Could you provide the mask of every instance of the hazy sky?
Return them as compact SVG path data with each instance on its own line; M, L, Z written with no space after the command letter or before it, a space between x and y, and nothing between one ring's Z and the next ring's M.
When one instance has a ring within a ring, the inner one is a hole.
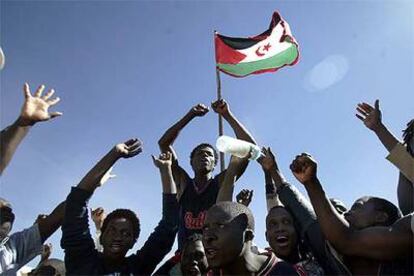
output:
M6 65L1 74L1 128L7 127L17 117L23 101L22 85L27 80L33 89L40 84L54 88L61 101L53 110L62 111L64 115L52 122L36 125L20 147L1 179L0 196L11 200L17 217L13 230L20 230L32 224L38 214L50 212L91 167L114 145L131 137L138 137L144 141L144 153L132 159L120 160L113 170L117 177L96 192L90 202L91 207L103 206L109 211L118 207L131 208L141 218L142 232L135 249L141 246L160 219L161 209L161 184L157 169L153 165L149 154L158 154L157 139L196 103L208 104L216 98L216 89L213 30L229 36L251 36L261 33L268 27L273 11L278 10L290 26L300 46L300 60L297 65L272 73L237 79L222 74L222 91L235 115L251 132L260 144L271 146L287 179L299 188L288 168L295 155L305 151L313 154L319 162L319 175L329 196L340 198L349 206L359 197L365 195L381 196L396 202L397 170L385 159L386 151L372 133L354 116L357 102L380 99L384 121L398 137L408 121L413 118L414 86L414 4L409 1L5 1L1 0L1 46L6 56ZM217 137L217 116L212 111L204 117L195 119L181 134L175 145L182 166L190 172L189 155L192 148L203 141L214 144ZM266 214L263 173L257 164L251 163L235 189L248 188L255 189L251 206L256 218L256 243L262 247L267 246L264 235ZM53 257L64 258L59 243L61 234L60 229L50 240L54 245ZM234 135L226 125L226 134Z

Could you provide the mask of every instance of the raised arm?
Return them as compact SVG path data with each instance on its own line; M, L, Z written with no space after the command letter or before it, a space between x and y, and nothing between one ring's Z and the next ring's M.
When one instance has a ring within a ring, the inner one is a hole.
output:
M16 121L11 125L2 130L0 136L0 173L1 175L11 160L17 148L29 131L32 126L37 123L43 121L47 121L63 114L59 112L49 112L48 108L58 103L60 99L58 98L50 99L54 93L54 89L50 89L46 95L42 96L42 93L46 86L42 85L38 88L33 96L31 95L29 85L25 82L24 87L25 100L20 115Z
M252 200L253 194L253 190L243 189L236 195L236 201L241 204L245 205L247 207L249 206Z
M238 177L238 174L243 166L245 166L247 158L240 158L233 156L232 157L230 163L226 171L225 172L224 179L221 183L220 188L216 201L216 203L224 201L232 201L233 197L234 189L234 185Z
M229 124L233 130L237 138L251 143L256 144L256 142L253 137L243 125L238 120L231 111L228 103L224 99L220 99L212 103L211 105L214 111L215 112L223 117ZM247 167L249 160L244 158L244 163L240 165L238 169L240 169L236 173L237 179L243 174ZM222 173L220 176L220 183L224 179L224 175Z
M317 176L317 163L310 155L303 153L294 160L290 167L297 180L303 184L307 191L318 218L319 223L325 236L335 247L340 252L346 255L364 257L380 260L391 260L406 257L411 254L412 237L412 233L410 229L405 227L401 228L375 227L371 227L361 230L357 230L350 228L349 224L337 213L327 197L321 185Z
M182 129L184 129L186 125L196 117L201 117L208 113L209 110L208 107L202 104L197 104L190 109L182 118L167 130L159 140L158 144L162 153L166 152L170 152L172 155L173 164L172 165L172 171L174 179L177 185L179 195L186 188L181 185L185 185L186 181L182 178L188 178L188 176L184 169L180 167L177 160L177 156L172 146Z
M168 152L160 154L159 158L152 156L155 165L160 171L163 195L162 214L162 218L141 249L137 251L134 262L139 266L134 272L134 274L145 275L151 275L156 267L171 250L174 243L175 237L178 230L178 219L179 213L178 208L178 204L176 196L176 190L171 168L172 164L172 154Z
M401 143L388 129L382 122L382 113L379 104L379 100L375 100L375 107L373 107L367 103L358 104L357 109L358 113L356 115L364 124L369 129L373 131L390 154L387 158L401 171L398 183L398 196L399 206L404 215L414 211L414 185L413 181L414 173L414 158ZM400 158L393 158L392 155L398 156ZM407 162L402 162L398 159L403 159ZM395 161L390 159L397 159Z
M62 224L64 216L65 210L65 201L63 201L48 215L46 217L39 219L37 223L38 223L39 230L42 243L46 241Z

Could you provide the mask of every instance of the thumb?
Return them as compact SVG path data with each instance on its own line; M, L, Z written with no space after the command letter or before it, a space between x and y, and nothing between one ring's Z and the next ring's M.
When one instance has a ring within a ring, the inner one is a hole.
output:
M379 106L379 100L378 98L375 102L375 110L379 111L380 107Z
M50 114L50 118L52 119L56 117L62 116L64 114L60 112L53 112L51 113Z

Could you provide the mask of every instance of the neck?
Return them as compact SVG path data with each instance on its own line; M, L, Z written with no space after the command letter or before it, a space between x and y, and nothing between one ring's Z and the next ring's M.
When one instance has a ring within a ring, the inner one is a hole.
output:
M111 268L115 269L120 266L121 266L124 261L125 257L126 256L114 256L105 254L105 251L104 253L104 257L105 265L107 268Z
M199 187L206 185L212 178L212 172L207 172L209 173L195 173L194 181L196 186Z

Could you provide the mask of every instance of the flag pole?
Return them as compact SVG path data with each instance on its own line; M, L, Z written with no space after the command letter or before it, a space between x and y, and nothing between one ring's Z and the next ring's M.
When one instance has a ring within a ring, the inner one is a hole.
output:
M221 88L221 83L220 72L216 64L216 74L217 94L217 100L218 100L222 99ZM222 136L224 132L223 129L223 119L221 115L219 114L218 118L219 136ZM224 153L222 152L220 152L220 169L222 173L225 169L225 160ZM214 36L214 40L217 33L217 30L213 32Z

